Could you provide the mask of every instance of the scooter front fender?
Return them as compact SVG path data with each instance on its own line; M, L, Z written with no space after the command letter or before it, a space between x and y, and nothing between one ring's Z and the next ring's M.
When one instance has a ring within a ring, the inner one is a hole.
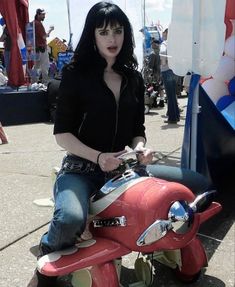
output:
M198 213L200 214L200 224L201 224L209 219L218 213L222 210L222 206L218 203L216 202L212 202L210 206L204 211L202 213Z
M78 270L97 265L102 264L123 256L131 252L131 251L119 243L109 239L97 237L93 239L94 244L88 247L80 248L76 247L71 249L66 252L66 250L57 251L49 254L42 257L38 260L38 268L39 272L45 275L50 276L60 276L68 274Z
M108 262L105 262L105 263L93 266L92 267L90 271L92 279L92 287L119 287L119 281L116 268L114 262L112 261Z
M203 267L207 267L207 258L205 250L200 240L196 237L188 244L188 245L181 249L181 258L182 266L180 266L180 272L185 275L193 275L198 273Z

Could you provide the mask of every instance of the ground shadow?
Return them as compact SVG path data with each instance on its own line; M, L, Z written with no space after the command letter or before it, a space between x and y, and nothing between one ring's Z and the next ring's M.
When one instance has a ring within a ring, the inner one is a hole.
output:
M205 275L203 269L201 276L197 282L189 284L186 284L178 280L174 274L174 270L171 269L155 261L153 263L154 269L153 282L151 286L154 287L164 287L168 286L181 287L189 286L187 287L224 287L226 286L224 282L217 278L212 276ZM127 287L131 284L137 282L137 279L135 274L135 270L131 268L127 268L122 266L121 273L121 283L123 287Z

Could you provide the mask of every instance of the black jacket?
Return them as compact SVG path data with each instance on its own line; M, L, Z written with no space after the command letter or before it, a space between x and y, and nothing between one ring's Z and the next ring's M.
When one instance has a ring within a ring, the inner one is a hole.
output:
M64 69L59 91L59 95L54 128L54 134L70 132L78 138L82 142L91 148L105 152L118 151L122 150L126 146L131 144L133 138L137 136L141 136L145 137L144 116L144 85L142 77L139 72L128 69L123 69L120 73L122 76L121 92L118 107L112 91L108 88L103 79L103 73L99 72L95 69L91 69L88 71L81 71L77 68L68 68Z

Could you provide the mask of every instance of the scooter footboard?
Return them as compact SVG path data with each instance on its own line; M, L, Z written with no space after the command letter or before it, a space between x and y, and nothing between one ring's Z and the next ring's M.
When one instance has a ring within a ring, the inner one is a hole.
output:
M82 248L76 247L66 250L57 251L49 254L42 257L38 260L38 268L39 272L45 275L50 276L60 276L68 274L78 270L86 268L90 266L94 266L106 263L115 259L123 256L131 252L131 251L117 242L107 239L98 237L93 239L93 244ZM102 268L109 268L107 267L99 267ZM107 284L103 286L108 286Z

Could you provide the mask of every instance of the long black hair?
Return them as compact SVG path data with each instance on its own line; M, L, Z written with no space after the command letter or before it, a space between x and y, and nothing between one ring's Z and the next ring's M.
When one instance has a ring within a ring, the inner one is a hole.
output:
M134 55L134 40L132 28L128 18L124 12L116 5L112 3L106 2L99 2L92 7L88 13L86 19L83 31L81 37L75 50L74 56L70 65L77 66L81 67L85 69L92 66L96 65L105 67L107 63L100 55L96 48L95 43L95 29L98 28L106 27L110 24L111 27L118 24L124 28L124 39L122 48L116 59L116 61L113 67L121 68L125 66L132 69L137 69L138 64L135 56Z

